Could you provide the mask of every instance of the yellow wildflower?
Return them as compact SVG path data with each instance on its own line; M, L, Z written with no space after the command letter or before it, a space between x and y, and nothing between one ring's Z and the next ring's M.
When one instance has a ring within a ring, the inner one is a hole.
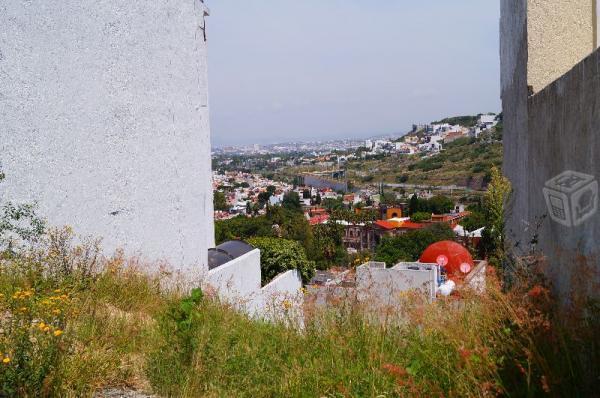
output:
M10 363L11 359L9 357L5 357L2 362L5 364L6 364Z
M44 332L48 332L50 331L50 327L49 326L45 326L43 329Z
M47 325L43 322L40 322L38 326L39 328L39 329L43 330L46 326Z
M63 331L59 329L55 330L57 331L53 331L55 332L53 333L55 337L58 337L62 335L63 333Z

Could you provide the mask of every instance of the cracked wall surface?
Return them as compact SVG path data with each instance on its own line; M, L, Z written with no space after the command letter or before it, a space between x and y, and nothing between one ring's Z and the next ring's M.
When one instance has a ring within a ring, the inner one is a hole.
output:
M206 268L208 247L214 246L206 50L203 28L206 8L200 0L0 0L0 163L7 179L0 186L0 198L21 202L38 201L40 213L54 225L71 225L77 233L102 237L107 252L122 247L130 254L140 254L151 260L167 260L177 267Z

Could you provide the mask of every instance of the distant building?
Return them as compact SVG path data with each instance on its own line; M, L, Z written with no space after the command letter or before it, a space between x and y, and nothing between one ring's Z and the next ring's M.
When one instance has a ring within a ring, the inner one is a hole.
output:
M466 135L464 132L460 131L452 131L454 132L449 132L444 139L444 144L447 144L452 142L458 139L466 137Z
M370 251L374 249L375 245L374 230L372 226L364 224L354 224L343 222L345 229L343 239L343 243L346 249L353 249L359 252L364 251Z
M389 207L386 209L386 213L385 215L387 220L395 218L401 218L403 213L403 212L402 208L398 207Z

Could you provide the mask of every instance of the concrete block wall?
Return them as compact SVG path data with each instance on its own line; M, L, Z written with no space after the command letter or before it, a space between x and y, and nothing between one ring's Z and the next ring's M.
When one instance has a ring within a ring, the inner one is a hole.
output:
M564 225L553 220L544 190L550 180L568 171L582 173L596 181L600 178L600 107L600 54L595 50L597 38L595 15L597 9L592 1L501 0L501 82L504 117L504 172L511 180L513 192L507 211L507 227L508 248L517 256L528 256L533 253L541 262L555 289L566 304L574 293L584 298L598 295L600 284L600 215L596 212L577 225ZM533 85L534 91L530 97L527 85Z
M538 230L538 250L545 256L546 268L557 290L565 297L573 293L598 296L600 285L600 214L596 212L579 225L563 225L551 219L544 192L548 181L566 171L573 171L586 174L597 182L600 178L600 52L596 51L574 67L562 77L528 100L528 132L531 145L527 148L532 167L523 172L521 178L526 179L528 188L525 193L529 215L528 222L532 225L541 218L545 218Z
M0 187L0 199L39 204L39 213L47 218L51 225L71 225L78 234L103 237L103 246L109 252L121 247L129 254L139 254L150 260L165 260L186 273L194 273L207 269L207 248L214 246L207 76L207 45L204 38L204 19L208 11L201 0L0 0L0 164L7 179Z

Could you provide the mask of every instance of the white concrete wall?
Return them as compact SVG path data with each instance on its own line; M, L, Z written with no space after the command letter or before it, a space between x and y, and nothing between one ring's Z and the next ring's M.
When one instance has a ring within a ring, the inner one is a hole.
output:
M257 299L255 311L257 316L270 320L283 321L299 326L303 325L303 309L304 295L302 291L302 282L300 274L297 270L290 270L278 276L268 284L261 289L260 295Z
M247 310L254 308L255 304L253 303L261 289L260 251L255 249L221 266L209 271L205 280L205 287L209 289L213 289L218 295L220 299L230 304L238 305L240 309Z
M201 270L207 263L207 248L214 246L212 204L209 121L207 86L207 49L203 33L206 8L200 0L0 0L0 162L7 179L0 187L0 200L39 203L39 212L54 225L71 225L77 233L103 237L103 245L109 252L121 246L130 254L139 253L151 260L164 259L181 269Z
M215 292L219 299L254 317L268 320L292 322L297 326L303 325L302 307L303 303L302 282L300 274L297 270L290 270L279 275L268 284L261 288L260 250L256 249L221 266L209 271L204 281L204 289Z
M395 306L400 304L401 300L401 293L413 290L421 291L427 300L434 300L435 298L437 279L437 271L434 265L430 265L430 270L421 269L417 270L406 269L406 264L401 263L392 268L381 268L379 263L367 263L358 267L356 271L356 287L359 300L369 302L374 306L382 305L387 306Z

